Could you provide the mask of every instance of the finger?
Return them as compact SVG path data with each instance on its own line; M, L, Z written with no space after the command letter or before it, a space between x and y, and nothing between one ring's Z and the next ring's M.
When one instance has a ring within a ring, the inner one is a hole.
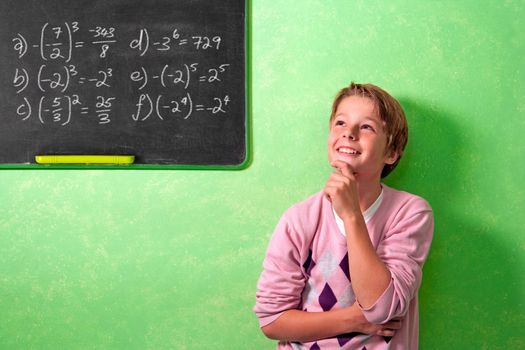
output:
M326 184L330 184L334 186L344 186L349 184L350 182L350 180L342 175L337 173L332 173L328 179L326 183Z
M383 336L393 337L395 335L395 331L394 330L384 329L383 330L379 330L377 333L378 335Z
M334 187L332 186L326 185L323 189L324 194L327 199L331 202L332 202L332 198L335 197L335 193L336 191Z
M326 197L332 204L334 200L336 201L340 200L344 194L344 188L342 183L340 182L333 182L329 181L325 186L323 189L323 191Z
M342 178L330 177L325 184L325 188L330 188L334 190L342 193L345 192L345 189L348 185L349 180L346 178Z
M335 161L331 163L331 166L335 168L343 175L347 177L353 177L353 170L349 164L345 162L339 160L335 160Z
M330 181L325 184L325 186L323 190L324 192L332 197L344 196L344 191L345 193L344 187L344 183L340 182L332 181Z
M403 318L394 318L390 320L386 323L388 323L392 322L399 323L403 321Z
M349 166L348 163L346 163L340 160L336 160L331 163L331 166L336 169L342 174L348 173L350 171L347 171Z
M338 186L334 186L330 185L327 184L323 190L326 196L332 199L336 197L337 197L338 191L339 190Z
M341 181L345 181L349 178L340 172L338 171L330 174L329 179L333 179Z
M391 321L383 325L385 329L389 329L396 330L401 328L402 324L400 321Z

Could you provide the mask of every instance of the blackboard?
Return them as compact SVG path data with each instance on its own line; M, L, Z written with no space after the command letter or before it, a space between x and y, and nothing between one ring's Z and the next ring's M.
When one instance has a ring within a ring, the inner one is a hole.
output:
M247 161L246 35L246 2L242 0L2 0L0 6L0 164L35 164L35 155L66 154L135 155L135 163L152 165L241 166Z

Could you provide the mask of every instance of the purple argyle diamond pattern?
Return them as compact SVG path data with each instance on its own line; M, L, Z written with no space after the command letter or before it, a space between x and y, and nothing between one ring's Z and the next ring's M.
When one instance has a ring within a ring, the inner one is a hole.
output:
M316 343L314 343L310 348L310 350L320 350L320 348L318 344Z
M328 284L325 284L323 290L319 296L319 304L325 312L329 310L337 303L337 299L332 290Z
M387 343L389 343L392 338L392 337L387 336L383 336L384 341Z
M307 259L306 260L303 265L303 267L306 272L307 276L311 276L311 270L315 267L316 263L315 262L312 258L312 250L309 250L309 254Z
M339 265L340 267L343 271L345 275L348 279L350 282L349 266L348 255L347 253L341 261Z
M342 334L338 336L337 337L338 342L341 347L345 345L348 342L354 337L360 334L361 333L353 332L351 333Z

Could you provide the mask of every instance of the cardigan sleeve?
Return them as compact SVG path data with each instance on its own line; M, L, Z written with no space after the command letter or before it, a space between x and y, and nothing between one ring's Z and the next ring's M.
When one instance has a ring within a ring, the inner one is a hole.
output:
M305 239L304 234L300 234L293 229L290 220L289 214L285 213L279 222L274 231L267 250L263 265L263 270L261 274L257 285L256 300L254 311L259 319L260 326L263 327L274 321L286 310L300 308L302 293L305 285L306 277L303 272L301 258L304 247Z
M390 283L384 292L372 306L362 310L365 317L369 322L377 324L385 323L396 317L404 316L407 312L411 301L416 295L422 279L422 268L428 254L433 234L434 222L431 208L425 200L419 199L414 204L405 206L397 213L396 218L387 230L383 239L379 244L376 251L391 273L391 279Z

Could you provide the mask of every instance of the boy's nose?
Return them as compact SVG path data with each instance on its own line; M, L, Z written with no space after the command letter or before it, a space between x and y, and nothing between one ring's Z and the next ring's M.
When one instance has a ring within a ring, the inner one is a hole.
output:
M346 129L343 135L343 137L346 137L352 140L356 140L354 139L356 138L352 130L351 129L347 129L347 131Z

